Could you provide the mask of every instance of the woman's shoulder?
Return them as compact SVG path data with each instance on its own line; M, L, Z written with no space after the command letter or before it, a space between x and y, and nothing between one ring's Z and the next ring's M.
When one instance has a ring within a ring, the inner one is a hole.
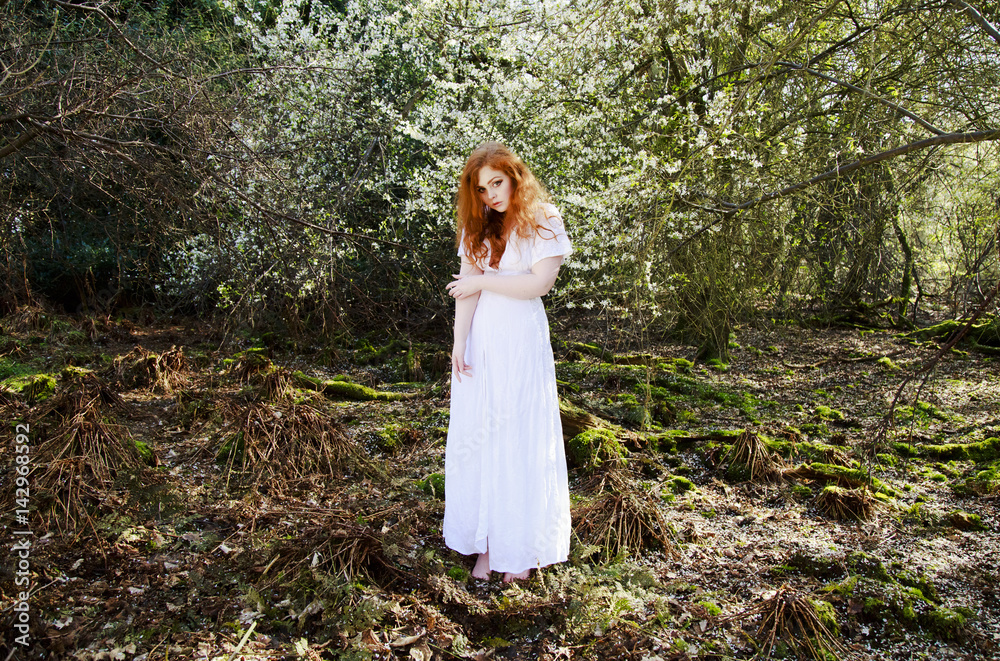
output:
M543 202L538 205L535 214L535 220L538 225L545 227L561 227L563 223L561 214L558 208L553 204L549 202Z

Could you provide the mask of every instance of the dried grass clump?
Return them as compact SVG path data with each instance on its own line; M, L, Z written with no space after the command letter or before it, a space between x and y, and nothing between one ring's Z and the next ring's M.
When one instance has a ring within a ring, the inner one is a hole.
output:
M615 469L607 471L591 480L588 489L596 493L596 497L573 513L574 529L578 536L585 544L597 546L606 560L622 554L638 559L646 549L660 548L667 557L676 557L678 553L672 539L673 531L663 516L656 500L623 470Z
M734 479L753 481L777 481L782 479L782 469L786 466L781 457L769 449L760 436L750 430L744 430L736 438L730 448L722 458L721 462L728 462L727 475Z
M385 535L378 531L386 520L399 517L403 506L398 504L389 509L362 518L358 516L358 512L345 509L327 510L310 515L308 524L301 528L295 538L279 542L274 556L267 566L264 573L274 577L286 577L305 567L349 580L360 574L373 578L387 574L394 576L399 575L401 571L386 554L387 545L391 546Z
M274 367L262 374L260 387L262 395L269 401L277 401L295 398L296 392L294 385L294 379L291 373L287 369L280 367Z
M827 515L836 520L863 521L870 521L874 516L878 503L868 488L847 489L834 485L827 485L816 498L817 507Z
M220 412L227 425L222 437L221 446L215 456L224 463L227 479L236 471L248 476L255 485L269 481L271 486L279 488L288 481L316 473L329 474L341 466L348 459L358 455L355 447L336 425L314 408L306 405L275 404L260 402L244 405L229 402L220 406Z
M17 308L0 321L0 326L7 334L27 334L43 330L48 326L50 315L42 306L25 305Z
M783 646L798 658L813 659L817 661L827 661L832 657L837 659L848 650L824 622L814 601L807 595L795 591L784 584L773 596L735 616L739 618L757 616L762 619L753 637L761 653L770 658L775 649Z
M12 393L0 388L0 412L3 412L4 417L8 418L12 417L12 412L27 408L27 405Z
M249 382L257 374L270 372L273 368L273 364L269 358L260 351L254 350L249 350L237 354L230 371L235 380L240 383L244 383Z
M116 358L110 370L110 378L123 388L130 389L151 387L158 392L171 393L177 388L185 386L188 381L186 374L187 362L182 349L174 347L160 354L149 351L137 345L131 352Z
M39 419L57 419L57 427L38 448L34 457L35 464L44 467L42 474L33 480L33 487L54 500L48 513L60 527L72 529L89 518L89 507L100 501L114 498L112 492L120 478L135 478L155 458L147 448L133 439L126 427L112 422L115 413L127 411L127 405L106 384L93 374L86 374L72 388L53 397L38 414Z

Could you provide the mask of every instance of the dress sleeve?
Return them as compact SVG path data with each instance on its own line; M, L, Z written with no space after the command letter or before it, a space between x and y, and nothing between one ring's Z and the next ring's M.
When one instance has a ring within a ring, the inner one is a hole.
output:
M457 254L460 258L466 255L464 244L465 233L464 228L461 233Z
M573 251L572 245L566 233L563 221L558 209L554 205L546 204L541 207L540 213L545 216L541 221L539 229L534 238L532 246L531 267L544 258L557 256L568 257Z

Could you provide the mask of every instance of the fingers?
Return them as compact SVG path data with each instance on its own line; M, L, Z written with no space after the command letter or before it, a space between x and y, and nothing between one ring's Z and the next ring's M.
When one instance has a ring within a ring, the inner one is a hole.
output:
M464 375L470 377L472 376L471 366L466 363L462 357L456 356L453 359L453 372L455 375L458 382L461 383L461 376Z

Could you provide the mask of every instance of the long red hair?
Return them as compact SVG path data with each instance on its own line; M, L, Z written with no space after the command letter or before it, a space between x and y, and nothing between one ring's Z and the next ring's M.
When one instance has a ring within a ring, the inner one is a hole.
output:
M481 265L489 253L491 266L496 269L505 251L508 233L515 232L522 238L532 238L540 228L535 216L540 204L549 202L549 195L521 159L499 142L486 142L475 149L470 156L462 172L456 203L456 212L458 236L457 243L463 243L464 252L472 261ZM477 189L479 185L479 171L486 166L504 173L511 178L512 189L506 212L500 213L487 207L483 202Z

